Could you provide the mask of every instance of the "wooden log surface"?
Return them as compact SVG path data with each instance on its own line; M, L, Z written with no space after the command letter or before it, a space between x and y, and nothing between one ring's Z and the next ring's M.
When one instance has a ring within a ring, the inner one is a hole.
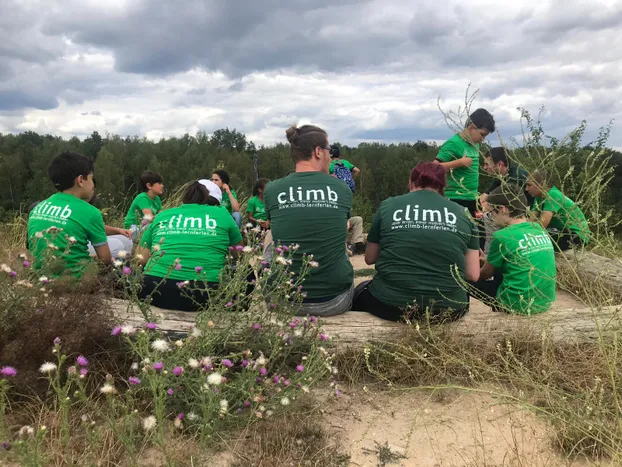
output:
M622 295L622 259L618 259L606 258L588 251L574 250L568 250L568 251L556 254L556 261L560 269L564 270L570 268L575 271L579 277L585 278L592 282L596 281L602 283Z
M605 334L621 330L620 321L622 306L610 306L595 310L588 308L555 309L548 312L530 317L491 312L486 308L478 307L459 322L449 324L455 331L466 336L472 336L485 334L495 338L516 330L528 328L538 332L546 331L556 340L592 341L598 338L600 332ZM341 315L322 319L323 329L331 336L337 338L336 343L340 346L355 345L363 345L368 342L386 340L395 341L407 332L407 325L382 320L368 313L352 311ZM161 320L161 329L172 332L188 333L193 327L196 314L152 307L152 313ZM138 325L144 322L143 316L138 311L128 312L128 303L122 300L112 299L112 306L121 322Z

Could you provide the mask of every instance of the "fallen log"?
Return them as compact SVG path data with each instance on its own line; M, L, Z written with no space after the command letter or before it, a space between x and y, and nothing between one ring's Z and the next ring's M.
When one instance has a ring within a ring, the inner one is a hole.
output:
M600 336L620 331L622 306L609 306L598 309L582 308L554 310L535 316L523 316L485 311L480 307L458 322L447 324L456 332L465 336L481 336L482 334L495 338L521 331L529 330L539 333L545 332L558 341L567 341L587 342L597 340ZM373 341L396 341L405 336L408 331L408 325L383 320L365 312L354 311L322 320L323 330L335 339L338 346L360 346ZM194 325L196 315L192 313L160 309L152 306L152 314L160 321L162 330L174 333L189 333ZM139 325L144 322L143 315L136 310L132 311L125 300L112 299L112 307L121 323Z
M568 250L568 251L556 254L556 261L561 280L576 284L580 282L589 287L596 285L600 287L606 287L617 296L622 297L622 260L618 259L606 258L591 252L582 250Z

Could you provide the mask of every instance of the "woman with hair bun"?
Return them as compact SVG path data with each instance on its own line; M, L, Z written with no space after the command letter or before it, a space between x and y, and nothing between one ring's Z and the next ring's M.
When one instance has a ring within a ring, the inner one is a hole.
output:
M369 312L383 319L397 321L403 319L406 307L412 307L408 317L412 320L423 320L428 313L432 322L459 319L468 312L468 298L464 281L476 281L479 276L479 234L477 226L471 221L465 208L445 198L446 175L443 167L432 162L421 162L412 170L409 183L410 190L408 194L390 198L382 202L373 220L365 255L365 262L370 265L375 264L377 273L372 280L359 284L355 291L353 310Z
M216 184L209 180L201 179L189 184L183 192L181 206L161 211L144 232L139 249L143 259L145 278L144 276L143 299L152 294L152 305L162 308L186 311L196 311L200 305L206 305L209 300L208 290L219 287L220 274L225 265L228 246L242 245L242 237L235 222L228 212L220 207L222 192ZM186 290L190 293L191 298L187 297Z

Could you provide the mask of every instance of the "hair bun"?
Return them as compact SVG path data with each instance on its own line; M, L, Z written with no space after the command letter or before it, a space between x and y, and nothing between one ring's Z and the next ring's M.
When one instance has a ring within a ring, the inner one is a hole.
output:
M286 136L288 141L292 144L294 144L294 142L299 136L299 128L294 124L286 130Z

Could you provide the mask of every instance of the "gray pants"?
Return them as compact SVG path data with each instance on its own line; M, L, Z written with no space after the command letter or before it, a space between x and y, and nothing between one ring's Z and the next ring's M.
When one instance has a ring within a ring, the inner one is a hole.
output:
M486 212L483 217L483 222L485 230L485 241L484 252L487 256L490 248L490 243L492 239L492 234L501 229L492 219L491 212Z
M354 285L352 284L350 288L331 300L326 302L320 302L296 304L299 308L295 311L297 316L306 316L308 315L320 317L328 317L342 314L350 310L351 308L354 292Z
M119 252L123 250L129 255L132 251L133 244L132 240L128 238L123 235L112 235L107 237L108 243L112 258L118 258ZM88 246L89 254L92 256L96 256L95 250L89 241Z
M350 227L347 237L347 243L352 245L356 245L358 243L365 243L365 240L363 228L363 221L362 217L358 216L354 216L349 219Z

